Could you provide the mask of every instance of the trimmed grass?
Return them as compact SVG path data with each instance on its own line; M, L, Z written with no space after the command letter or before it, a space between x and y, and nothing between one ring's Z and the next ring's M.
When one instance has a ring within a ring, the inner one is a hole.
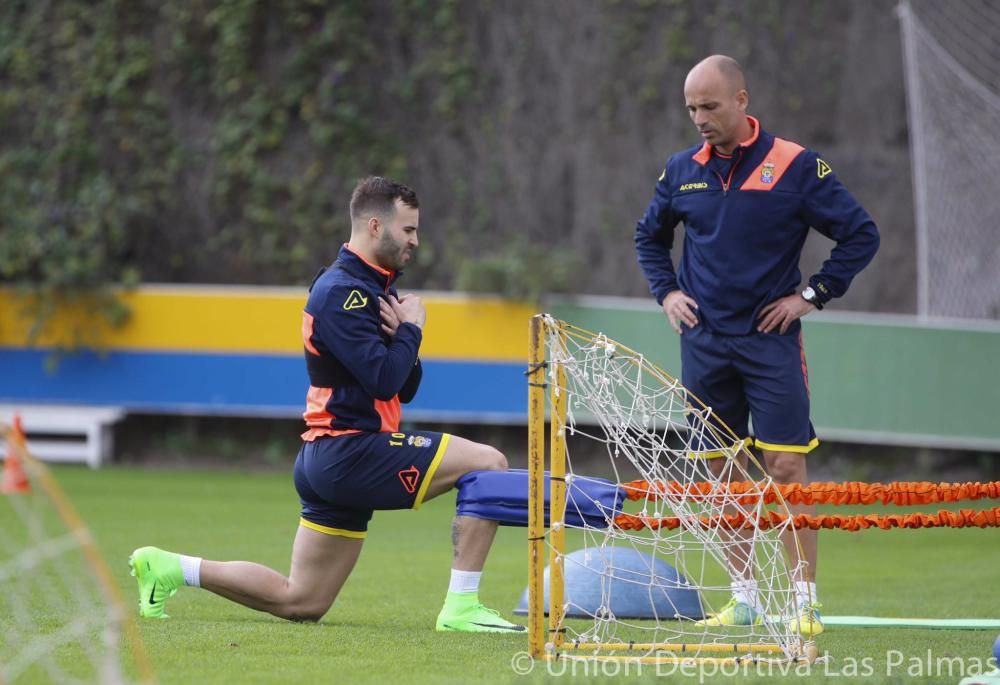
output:
M654 668L576 666L535 664L531 676L516 675L510 659L528 646L523 636L437 634L432 627L448 584L453 497L443 496L415 512L376 512L361 560L329 614L317 625L294 624L238 606L204 591L184 588L168 603L169 621L141 621L140 628L161 683L483 683L538 682L562 675L573 680L628 682L670 675L685 682L719 682L720 674ZM64 466L54 471L94 534L132 608L136 589L125 562L132 548L148 544L207 558L253 560L287 573L291 543L298 520L298 502L288 474L172 471L112 468L97 472ZM820 591L826 614L955 618L997 618L996 582L1000 561L1000 530L934 530L826 532L821 536ZM813 666L810 676L751 670L724 680L733 683L798 682L958 683L961 663L938 660L961 657L966 668L989 659L995 635L991 632L902 629L855 629L832 627L819 639L819 649L833 655L830 664ZM525 529L501 528L486 568L481 596L485 603L509 615L527 582ZM964 506L985 507L993 503L972 503ZM45 682L28 677L15 682Z

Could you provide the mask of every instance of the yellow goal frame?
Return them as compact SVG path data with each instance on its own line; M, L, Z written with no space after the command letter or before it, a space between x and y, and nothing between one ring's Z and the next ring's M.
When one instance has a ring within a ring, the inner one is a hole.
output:
M697 644L671 643L583 643L566 641L563 626L566 487L566 450L565 433L567 402L565 369L559 364L550 363L546 358L546 330L552 319L543 313L531 317L529 328L528 403L528 435L529 483L528 528L529 579L528 586L528 651L533 658L546 660L569 659L600 661L626 661L645 664L672 663L730 663L745 660L768 661L789 661L778 644L753 643L719 643ZM549 448L548 452L550 516L549 525L545 523L546 391L552 408L549 420ZM549 562L549 617L546 623L544 601L544 581L546 537L550 539ZM818 655L813 642L802 642L793 661L812 663ZM719 656L703 656L706 651ZM572 654L585 649L587 654Z

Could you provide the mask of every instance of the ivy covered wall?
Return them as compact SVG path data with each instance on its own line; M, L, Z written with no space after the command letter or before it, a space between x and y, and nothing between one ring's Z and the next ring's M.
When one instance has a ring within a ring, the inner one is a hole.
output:
M7 0L0 10L0 280L65 297L104 292L107 285L146 282L306 284L348 236L347 199L356 178L372 173L394 176L416 188L422 199L421 247L403 287L484 291L529 298L550 291L640 296L646 291L632 252L632 232L668 154L698 142L683 107L681 87L689 66L708 53L725 52L743 61L748 73L752 110L768 129L821 151L883 227L883 250L875 266L859 278L843 306L888 311L913 310L912 214L899 40L892 0L707 0L695 4L680 0L160 0ZM830 246L819 237L808 245L806 260L821 261ZM104 298L103 316L122 316L112 298Z

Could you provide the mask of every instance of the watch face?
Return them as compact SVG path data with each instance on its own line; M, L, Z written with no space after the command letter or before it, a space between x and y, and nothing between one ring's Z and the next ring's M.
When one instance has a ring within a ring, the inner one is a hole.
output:
M803 290L802 295L803 298L811 302L816 299L816 292L810 285Z

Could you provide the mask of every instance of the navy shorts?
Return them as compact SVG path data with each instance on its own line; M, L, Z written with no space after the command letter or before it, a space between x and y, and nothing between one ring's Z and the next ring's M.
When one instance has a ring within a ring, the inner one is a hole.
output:
M367 526L375 510L419 509L450 439L450 434L426 431L391 432L364 432L333 437L320 437L313 441L304 442L295 462L293 474L295 486L302 505L301 524L321 532L355 538L365 538Z
M751 418L755 446L766 450L807 453L819 444L809 417L810 405L807 370L800 325L787 335L755 333L743 336L716 335L700 326L685 330L680 340L683 385L712 410L714 428L720 418L743 442L749 442ZM724 428L712 434L696 434L693 443L693 456L722 457L722 450L732 446L733 438Z

